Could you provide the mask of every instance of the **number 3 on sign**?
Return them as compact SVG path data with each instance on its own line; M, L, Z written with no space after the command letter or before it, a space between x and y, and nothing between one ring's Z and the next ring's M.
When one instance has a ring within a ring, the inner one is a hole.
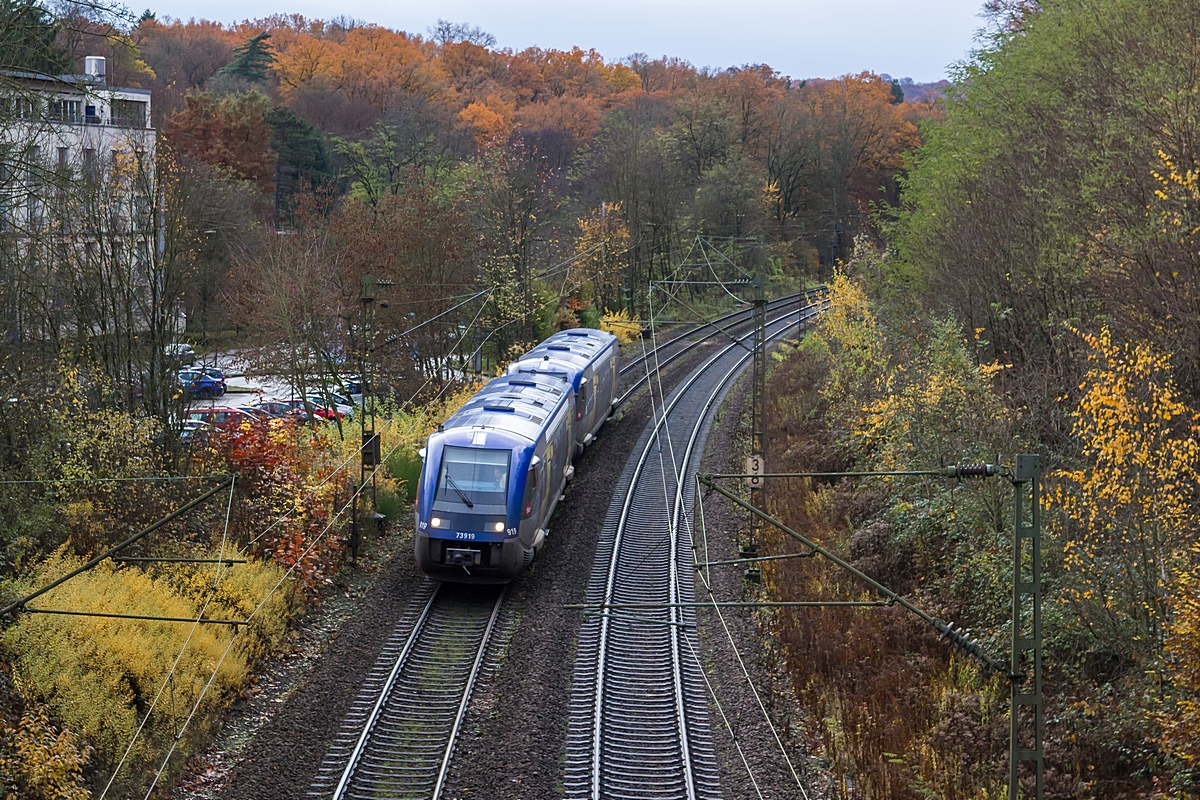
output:
M754 489L761 489L765 487L765 479L762 477L766 470L763 456L759 455L752 455L747 457L745 462L746 466L745 471L749 476L748 481L749 488Z

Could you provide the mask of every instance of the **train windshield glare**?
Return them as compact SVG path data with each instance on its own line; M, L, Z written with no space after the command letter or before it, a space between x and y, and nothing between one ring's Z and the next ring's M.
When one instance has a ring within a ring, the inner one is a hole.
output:
M508 450L486 449L446 446L443 451L442 462L435 501L465 505L470 508L477 504L494 505L505 505L507 498L507 484L510 454Z

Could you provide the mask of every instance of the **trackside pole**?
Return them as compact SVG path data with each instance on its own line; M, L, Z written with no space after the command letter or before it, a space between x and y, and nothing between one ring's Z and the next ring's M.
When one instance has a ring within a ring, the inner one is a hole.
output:
M1032 762L1034 766L1036 800L1042 800L1044 794L1043 779L1044 763L1043 742L1042 647L1040 521L1040 459L1038 455L1017 455L1013 478L1014 500L1012 628L1010 732L1010 767L1009 800L1018 800L1019 769L1021 762ZM1029 523L1025 522L1027 508Z
M1018 454L1012 470L998 464L954 465L934 470L896 470L820 473L816 472L774 474L750 468L745 474L697 474L698 484L720 495L805 545L809 549L795 557L821 555L886 597L887 604L899 604L932 625L947 641L1007 677L1010 683L1010 761L1009 800L1019 800L1020 766L1024 761L1033 763L1036 800L1044 799L1044 722L1042 672L1042 589L1040 523L1040 455ZM935 618L833 554L715 482L722 479L746 479L752 483L774 478L859 478L886 476L903 477L989 478L1006 477L1014 488L1014 523L1012 541L1012 649L1009 665L988 655L962 628ZM746 607L773 605L746 603ZM821 601L809 601L813 605L829 604Z

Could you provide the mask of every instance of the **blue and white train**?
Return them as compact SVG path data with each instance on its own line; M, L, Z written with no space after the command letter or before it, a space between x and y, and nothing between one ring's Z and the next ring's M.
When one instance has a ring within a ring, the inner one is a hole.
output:
M442 580L476 583L505 583L524 571L544 545L551 516L574 470L572 459L591 443L611 412L616 393L619 355L616 337L594 329L573 329L557 333L510 365L508 374L491 380L431 436L421 454L423 462L417 490L415 552L418 565L428 575Z

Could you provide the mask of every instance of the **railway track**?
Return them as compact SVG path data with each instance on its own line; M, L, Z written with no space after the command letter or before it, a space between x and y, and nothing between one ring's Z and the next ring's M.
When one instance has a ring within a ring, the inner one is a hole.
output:
M308 797L336 800L355 798L437 798L441 795L461 723L504 605L504 588L464 586L428 581L413 598L373 666L308 792ZM703 343L749 318L749 310L735 312L659 344L659 370ZM681 653L673 652L679 674L672 677L673 685L687 687L688 699L697 693L700 676ZM781 310L797 302L802 295L793 295L768 305L777 314L770 327L781 332L791 326L780 321L796 312ZM732 343L707 363L705 369L736 350L735 359L740 366L748 356L746 349ZM690 548L683 563L672 542L670 561L681 567L690 586ZM716 788L715 761L703 776L701 787ZM621 396L622 402L647 381L644 375ZM639 357L622 370L622 375L644 363ZM711 746L701 733L700 751L711 752ZM647 459L644 446L638 472ZM690 342L698 331L709 331ZM658 796L635 792L636 797ZM678 345L668 356L661 353Z
M703 451L713 410L752 355L735 341L711 356L656 410L621 478L606 518L587 595L587 603L655 602L665 606L631 613L612 611L589 615L581 625L571 702L564 787L567 798L719 798L720 784L708 718L708 706L695 635L694 610L674 605L694 600L691 533L687 520L694 493L693 476ZM785 311L768 322L768 341L778 338L796 324ZM807 316L816 315L818 307L810 304Z
M644 366L647 359L655 358L659 369L667 367L714 337L721 335L732 335L731 328L751 320L752 308L746 308L726 314L710 322L702 324L661 343L648 353L628 361L621 369L619 375L623 378L639 370L643 373L614 401L614 407L619 407L647 382L649 373ZM786 309L794 304L799 312L802 303L809 303L822 292L824 288L817 288L779 298L768 302L766 308L768 314ZM692 340L696 333L707 332L702 336ZM671 350L678 344L678 349Z
M333 747L323 763L309 796L342 800L374 798L435 798L441 795L457 734L507 593L503 587L480 587L428 582L385 647Z

